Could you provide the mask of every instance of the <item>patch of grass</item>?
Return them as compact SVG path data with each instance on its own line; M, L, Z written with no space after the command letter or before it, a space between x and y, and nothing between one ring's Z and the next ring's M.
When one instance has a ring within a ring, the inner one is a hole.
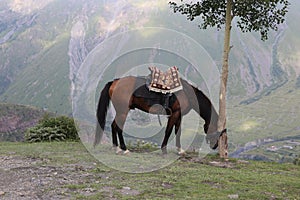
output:
M246 162L234 159L230 159L227 163L231 167L213 166L212 163L216 162L225 163L214 155L210 155L205 158L201 159L195 154L188 154L192 159L188 160L180 159L163 168L153 172L136 174L126 173L108 168L95 160L85 149L81 143L69 142L65 143L38 143L34 144L18 143L0 143L0 155L33 156L50 159L48 165L61 166L72 165L81 163L92 167L87 171L78 171L78 173L90 173L90 179L83 178L78 183L68 184L59 187L64 187L72 191L72 198L81 199L185 199L228 199L228 195L238 195L239 199L299 199L300 187L299 183L300 171L300 166L292 164L282 164L267 162L260 162L254 161ZM81 193L90 188L91 192L87 195ZM124 157L120 155L115 156Z
M7 142L0 142L0 154L17 155L24 157L43 158L48 160L55 165L59 165L71 163L86 162L96 162L93 157L89 154L81 143L77 142L54 142L48 143L48 142L37 144L39 143L31 143L13 142L15 143Z
M131 151L138 152L152 152L158 150L159 148L157 144L151 142L147 142L142 140L136 140L135 142L133 141L129 141L128 146L127 144L127 148Z

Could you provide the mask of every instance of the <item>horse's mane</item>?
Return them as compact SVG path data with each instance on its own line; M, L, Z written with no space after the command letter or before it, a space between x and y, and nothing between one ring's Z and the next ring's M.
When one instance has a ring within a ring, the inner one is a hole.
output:
M193 89L197 98L199 107L199 113L201 117L212 124L217 124L218 118L218 114L215 109L212 103L208 97L200 90L197 87L193 86L192 87Z

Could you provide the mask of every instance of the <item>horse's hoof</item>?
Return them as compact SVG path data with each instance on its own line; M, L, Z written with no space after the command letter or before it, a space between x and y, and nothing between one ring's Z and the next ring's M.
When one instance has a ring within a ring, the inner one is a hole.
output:
M116 154L121 154L123 151L120 147L116 147Z
M178 155L182 156L186 154L186 153L182 148L178 148L177 151L178 151Z
M128 149L122 153L125 155L129 155L130 153L130 152Z

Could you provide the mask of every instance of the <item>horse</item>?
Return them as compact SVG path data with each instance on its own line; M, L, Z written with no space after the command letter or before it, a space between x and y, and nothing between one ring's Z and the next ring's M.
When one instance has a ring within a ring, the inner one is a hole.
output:
M129 153L123 137L123 128L128 114L131 109L138 109L148 113L161 115L160 114L169 115L164 137L161 146L162 154L167 154L167 143L173 129L175 126L176 144L176 148L179 154L184 154L184 151L181 147L180 139L181 133L181 125L182 117L188 113L193 109L198 113L200 117L204 119L205 123L203 127L206 134L211 136L217 132L217 127L218 115L214 107L208 97L200 90L183 79L181 77L182 89L176 92L169 94L164 94L152 91L147 88L147 82L149 82L148 77L130 76L116 79L107 83L102 90L98 103L96 114L97 120L96 132L93 147L100 143L103 133L106 121L107 110L111 101L116 113L115 117L111 125L112 139L113 146L116 148L116 153L124 152L124 154ZM218 146L217 140L211 140L210 147L215 150ZM117 137L119 138L120 145L119 147ZM163 108L165 112L161 112Z

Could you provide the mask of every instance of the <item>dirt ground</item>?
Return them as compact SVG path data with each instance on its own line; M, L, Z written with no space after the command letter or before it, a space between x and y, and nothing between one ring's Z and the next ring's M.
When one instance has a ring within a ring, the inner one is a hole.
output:
M65 164L62 166L52 166L49 160L42 158L38 158L22 157L18 155L7 155L5 156L0 156L0 199L16 199L20 200L47 199L74 199L75 196L88 197L96 193L103 192L105 193L105 199L109 199L111 200L115 199L113 193L117 192L123 196L134 196L139 194L139 192L128 187L118 188L112 188L108 186L101 189L103 191L97 191L90 187L78 187L79 184L85 186L93 183L98 184L104 180L107 180L109 175L105 173L92 173L97 168L95 163ZM230 164L222 165L222 163L216 162L211 162L210 165L221 167L231 168ZM191 161L190 159L182 159L182 161ZM191 162L199 162L197 161L193 161Z
M45 164L45 160L41 160L32 158L24 158L17 156L0 156L0 199L67 199L72 196L73 190L62 186L67 185L74 184L74 185L86 182L95 182L98 178L95 174L87 172L93 166L73 165L75 164L58 167ZM87 196L95 191L90 188L81 188L80 193Z
M18 156L0 156L0 199L6 200L16 199L20 200L49 199L53 200L58 199L73 199L77 197L87 198L91 195L101 192L105 193L105 199L109 199L114 200L113 193L117 192L123 196L131 196L138 195L139 192L128 187L119 188L119 189L108 187L104 187L99 191L89 187L78 187L79 184L84 186L95 183L95 184L99 184L100 180L104 180L110 178L104 173L93 173L92 171L95 167L97 163L76 164L72 164L61 166L53 166L46 164L48 161L32 158L25 158Z

